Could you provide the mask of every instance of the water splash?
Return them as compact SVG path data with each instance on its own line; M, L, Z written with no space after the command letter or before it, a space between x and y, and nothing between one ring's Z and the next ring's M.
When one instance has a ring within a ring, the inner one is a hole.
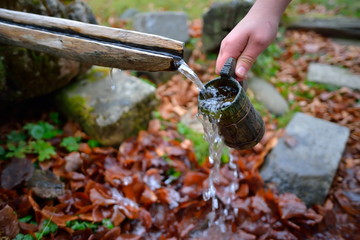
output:
M217 183L219 179L219 174L221 159L222 154L225 146L222 139L219 134L218 128L216 124L210 122L208 116L202 114L198 114L197 116L203 126L204 130L204 134L205 139L209 144L209 162L213 165L210 172L209 179L209 187L203 194L203 199L206 201L212 198L212 207L215 211L219 206L217 197L216 196L216 192L215 183Z

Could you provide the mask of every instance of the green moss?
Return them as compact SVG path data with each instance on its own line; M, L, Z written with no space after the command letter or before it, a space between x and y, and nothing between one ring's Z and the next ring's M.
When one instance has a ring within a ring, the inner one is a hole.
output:
M68 106L69 110L78 113L83 116L87 116L93 109L87 106L86 100L84 97L78 96L72 96L74 97L69 97L68 100L67 99L69 105Z
M188 14L190 19L200 18L207 8L211 6L215 2L225 2L229 0L200 0L196 1L188 0L183 1L169 0L166 1L162 0L149 1L147 0L139 0L135 1L131 0L113 1L103 0L88 0L87 2L93 10L96 16L102 16L103 24L109 24L106 20L111 16L117 16L129 8L134 8L140 11L183 11Z
M252 68L252 69L256 75L265 79L268 79L275 76L278 71L279 71L280 67L279 63L278 63L277 59L279 59L282 51L280 47L275 43L271 43L267 49L265 49L263 53L259 55L255 63Z
M289 111L283 115L279 117L275 117L273 118L277 121L278 125L278 128L283 128L287 126L287 125L293 117L295 114L296 113L300 111L299 107Z
M140 78L142 77L138 78L145 83L150 85L151 86L155 87L156 89L157 85L156 84L145 78Z
M329 84L327 84L317 83L312 81L306 80L304 83L308 86L312 88L318 89L321 90L331 91L335 91L339 89L340 89L340 87Z
M205 140L203 136L203 134L196 132L188 127L184 124L182 123L178 123L177 128L179 133L183 135L186 139L188 139L192 142L194 147L195 155L199 164L205 163L204 162L209 155L209 145Z
M60 111L64 113L68 116L73 116L71 117L75 120L86 120L91 119L91 113L93 109L87 105L87 102L85 98L81 96L73 96L71 97L67 96L65 92L64 91L62 92L56 96L56 98Z
M252 104L256 111L258 111L261 116L265 116L268 112L267 108L259 101L253 97L250 97L250 100Z
M86 81L91 82L95 82L99 80L99 79L103 79L107 77L111 72L111 68L101 67L93 67L85 73L78 78L81 79L86 79Z

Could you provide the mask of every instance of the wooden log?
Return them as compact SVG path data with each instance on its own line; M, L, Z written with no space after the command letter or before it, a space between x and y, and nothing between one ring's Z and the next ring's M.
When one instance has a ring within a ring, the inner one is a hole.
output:
M20 46L35 50L70 59L95 65L124 69L147 71L161 71L176 70L178 66L176 62L182 58L183 50L183 43L172 39L155 35L85 23L69 20L26 13L8 10L0 8L0 42L8 44Z

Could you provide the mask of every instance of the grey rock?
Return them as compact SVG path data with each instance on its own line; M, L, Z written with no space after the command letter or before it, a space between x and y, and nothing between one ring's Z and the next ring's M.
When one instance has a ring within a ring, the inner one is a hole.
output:
M181 117L181 122L188 127L196 132L201 133L202 133L203 135L204 131L203 127L201 123L196 117L197 116L192 116L192 114L191 113L187 113Z
M137 76L139 77L143 77L147 78L152 82L157 85L159 85L163 83L165 83L171 79L177 72L164 71L162 72L137 72Z
M360 47L360 40L353 39L339 38L331 38L332 41L340 45L349 46L355 46Z
M112 77L105 72L104 68L94 67L87 76L62 90L56 97L57 104L62 112L72 119L80 123L86 133L105 145L117 145L130 136L136 135L138 131L146 128L151 117L151 113L157 105L157 101L155 95L155 88L147 83L135 77L129 75L117 69L113 72Z
M154 34L174 39L179 41L186 42L189 40L189 31L187 23L187 15L182 12L148 12L146 13L140 13L134 16L133 26L134 30L146 33Z
M340 67L325 64L315 63L311 63L309 66L307 76L308 80L320 83L329 84L341 87L347 87L359 90L360 88L360 75L354 74L348 70Z
M127 9L121 14L120 19L123 20L127 20L125 21L132 20L135 15L139 13L140 12L136 9L132 8L129 8Z
M236 25L247 13L250 9L253 1L245 0L236 0L228 2L221 2L214 3L211 7L203 16L203 32L202 36L203 46L204 50L208 53L213 52L217 52L223 39Z
M89 6L85 3L81 1L77 0L75 2L66 6L65 13L69 19L79 21L93 24L97 24L97 22L95 16Z
M276 115L280 116L287 112L289 108L287 101L280 95L276 88L266 81L262 79L255 77L253 77L249 79L249 88L254 92L255 98L259 101L272 113Z
M261 174L265 182L274 184L280 193L289 192L295 194L305 202L309 206L316 204L322 204L326 197L334 177L350 132L348 128L320 119L301 113L297 113L286 128L285 135L281 138L276 146L268 156L261 170Z
M28 185L31 189L35 195L41 198L55 198L64 194L65 192L65 184L58 179L56 175L49 171L47 171L36 169L38 170L35 170L30 180L29 179Z
M11 189L17 186L23 182L24 181L26 181L30 179L34 171L34 167L31 161L31 160L24 158L18 159L20 158L13 158L10 163L6 165L3 169L1 173L1 187L5 189Z
M321 34L328 36L338 37L345 38L360 39L360 18L335 17L331 18L322 18L306 17L302 17L299 19L289 19L288 29L296 29L314 31Z

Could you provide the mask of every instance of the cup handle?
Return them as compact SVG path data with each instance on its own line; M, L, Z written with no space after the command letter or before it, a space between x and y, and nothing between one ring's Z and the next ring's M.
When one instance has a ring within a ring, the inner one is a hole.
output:
M232 78L236 79L235 71L236 63L236 59L229 57L231 58L228 58L220 72L220 75L222 79L227 79ZM243 88L246 91L248 87L248 83L247 80L244 80L240 82L240 84Z

